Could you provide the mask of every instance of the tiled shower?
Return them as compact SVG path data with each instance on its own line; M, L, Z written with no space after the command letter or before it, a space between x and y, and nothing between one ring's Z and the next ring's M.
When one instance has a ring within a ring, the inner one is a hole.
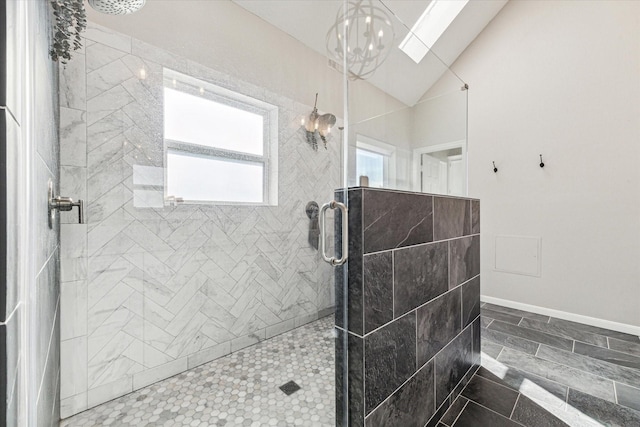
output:
M319 261L319 253L308 243L309 221L304 209L309 200L326 201L340 181L339 144L330 144L328 150L315 152L306 144L300 144L299 113L311 108L111 30L91 23L85 35L85 49L61 70L61 192L87 202L86 224L78 224L75 212L63 215L61 251L62 299L64 310L61 321L62 371L61 398L63 418L70 415L243 348L332 313L334 304L332 267ZM230 88L278 106L279 190L279 205L250 207L187 205L165 207L163 181L150 181L149 175L163 174L164 157L163 124L163 71L168 69Z

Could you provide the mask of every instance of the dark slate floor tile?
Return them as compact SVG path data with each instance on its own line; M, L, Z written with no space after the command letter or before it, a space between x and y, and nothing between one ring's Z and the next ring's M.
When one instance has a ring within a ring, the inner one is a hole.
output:
M500 377L490 372L491 364L487 363L487 368L481 367L478 371L478 375L484 377L521 393L529 397L558 406L565 401L568 387L534 374L511 367L504 371L502 366L499 366Z
M523 318L519 325L527 328L536 330L550 334L595 345L606 348L607 346L607 341L606 337L578 330L575 328L570 327L568 328L563 325L547 323L527 318Z
M524 339L500 332L493 330L490 327L482 330L481 331L483 341L489 341L499 345L521 351L528 354L533 355L535 354L538 348L539 344L535 342Z
M610 349L630 354L640 357L640 343L636 344L628 341L620 340L613 338L609 338L608 341Z
M515 422L510 420L510 419L470 401L460 415L453 427L477 427L481 426L502 427L522 427Z
M460 395L453 403L449 408L445 414L440 421L447 426L452 426L455 421L462 411L468 402L466 398Z
M519 324L522 319L521 317L508 314L487 309L485 309L486 305L481 308L481 315L486 318L491 319L498 320L516 325Z
M449 257L450 261L449 288L453 288L480 274L480 236L477 235L461 238L449 241L449 246L450 252Z
M549 322L551 324L564 326L566 328L605 336L633 343L640 344L640 337L624 333L597 327L555 318L552 317Z
M462 285L462 307L463 323L462 327L465 327L473 321L476 317L480 315L480 276L479 276Z
M512 315L518 317L523 318L527 318L539 321L546 322L550 319L550 317L534 313L502 306L488 303L483 307L489 310L496 311Z
M367 189L363 191L363 204L366 208L363 215L364 253L368 253L424 243L433 241L432 196Z
M489 325L494 319L485 317L486 316L481 316L481 328L484 329L488 327Z
M503 415L509 418L518 397L518 392L494 382L480 376L476 375L469 383L462 393L464 397Z
M611 380L640 388L640 370L633 369L620 366L589 357L562 350L544 345L542 345L536 355L540 358L562 364L585 372L592 373Z
M371 333L365 339L365 400L366 412L368 413L384 400L416 371L416 357L415 353L416 339L416 318L413 312Z
M613 388L613 382L599 376L555 362L532 356L506 347L501 353L497 360L503 364L512 367L537 375L550 380L576 389L585 391L604 399L614 402L615 400ZM559 352L562 350L552 349Z
M500 352L503 348L503 346L492 342L485 339L481 341L481 351L487 355L493 358L497 358Z
M542 426L549 427L563 427L568 425L541 406L525 396L520 395L512 416L511 419L520 423L527 427L538 427Z
M617 399L619 404L626 406L635 410L640 411L640 389L638 388L631 387L621 383L615 383Z
M467 373L472 365L472 329L468 327L441 351L435 358L436 382L436 406L438 407L457 386Z
M461 325L461 293L459 289L455 289L417 309L416 313L417 317L417 366L421 366L433 357L439 351L443 348L462 330Z
M471 200L471 233L474 234L480 233L480 201L476 200Z
M464 236L470 234L471 226L471 209L469 200L440 197L434 197L433 203L434 221L434 241L442 240Z
M364 315L365 333L370 332L379 327L393 320L393 277L392 252L383 252L366 256L363 259L363 278L364 300Z
M603 423L607 426L614 426L627 427L640 425L640 412L606 401L585 393L570 388L568 396L568 405L599 422Z
M586 344L579 342L575 342L574 353L580 354L618 365L640 370L640 357L620 352Z
M433 360L421 368L412 378L368 416L365 422L365 427L377 427L381 426L392 427L423 427L429 420L435 412L434 371Z
M394 252L394 304L395 316L398 317L439 296L448 290L448 269L447 242L442 242L418 246L399 250Z
M571 340L542 332L495 320L488 328L488 330L493 330L535 342L549 345L554 347L571 351L573 344Z

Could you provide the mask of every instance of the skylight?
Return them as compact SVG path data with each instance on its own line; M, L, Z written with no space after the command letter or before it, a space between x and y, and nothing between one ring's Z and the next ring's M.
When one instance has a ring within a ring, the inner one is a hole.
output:
M417 65L421 61L458 15L464 8L469 0L433 0L414 25L398 47L413 60Z

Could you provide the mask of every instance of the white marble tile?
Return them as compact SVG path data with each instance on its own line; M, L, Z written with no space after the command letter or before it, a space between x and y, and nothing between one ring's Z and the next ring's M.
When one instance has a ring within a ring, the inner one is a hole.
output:
M60 67L59 72L60 79L59 84L59 92L60 106L80 110L86 110L86 80L85 55L76 52L71 60L66 64Z
M120 109L134 100L124 88L119 85L88 100L86 104L87 114L87 124L90 126L99 120Z
M103 144L122 134L125 130L134 125L134 124L128 117L118 110L109 115L98 120L87 128L87 148L89 152L94 150ZM123 150L124 140L122 140L123 145L118 147Z
M83 280L87 280L87 266L88 260L85 258L75 258L73 259L62 259L60 263L60 273L62 282L71 282Z
M85 38L111 47L127 53L131 53L131 37L125 35L91 22L89 22L85 32Z
M88 407L90 408L124 395L133 391L133 387L132 376L127 376L101 386L89 389L87 399Z
M86 64L87 72L91 72L127 55L127 53L121 50L116 49L102 43L94 43L86 46Z
M71 197L74 201L82 200L87 204L86 177L87 167L65 166L61 166L60 171L60 195L67 197ZM61 224L78 224L78 212L76 207L72 211L64 212L60 212L60 220Z
M61 258L87 258L87 228L86 224L61 224L60 229L60 247L61 249L60 254Z
M219 358L231 353L231 342L229 341L224 343L209 347L192 354L188 356L188 370L198 366L208 362Z
M177 374L186 371L188 366L187 357L184 357L168 363L155 367L134 375L133 380L134 389L138 389L154 383L161 380Z
M83 336L87 334L87 283L85 279L84 281L66 282L61 283L61 306L60 329L61 340L65 340Z
M87 401L87 397L88 393L84 392L74 396L62 399L61 398L60 405L60 415L62 419L64 419L81 412L88 408ZM61 377L61 383L67 380Z
M259 342L264 340L266 336L265 329L254 332L256 333L237 338L231 341L231 351L234 352L255 344Z
M65 380L61 382L60 391L61 400L80 394L86 393L88 389L87 378L87 338L85 336L75 338L61 341L60 352L60 358L61 362L60 371L60 376Z
M125 354L131 345L135 344L136 340L126 333L120 332L112 339L97 353L89 359L88 370L88 381L89 387L94 388L106 384L115 379L129 376L129 374L142 371L143 367ZM142 359L142 348L140 345L139 355Z
M135 291L126 284L119 282L106 293L94 304L95 296L95 287L93 283L90 284L89 291L88 329L88 332L91 336L104 322L111 323L112 327L122 327L123 320L119 316L116 320L112 315L117 312L124 311L123 305ZM134 314L127 310L125 311L129 312L126 317Z
M86 111L61 107L60 112L60 164L63 166L86 166L87 140Z
M90 72L87 76L87 99L90 100L94 97L124 83L128 80L136 77L120 59L116 59L116 60Z

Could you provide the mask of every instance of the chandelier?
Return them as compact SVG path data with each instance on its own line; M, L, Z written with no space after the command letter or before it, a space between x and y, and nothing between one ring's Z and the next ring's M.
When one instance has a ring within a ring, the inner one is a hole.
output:
M389 16L382 8L375 6L371 0L350 1L346 7L341 7L336 17L336 21L327 33L326 48L330 57L336 60L339 64L343 64L346 49L346 60L350 78L354 80L369 78L379 66L385 61L391 49L395 35Z

